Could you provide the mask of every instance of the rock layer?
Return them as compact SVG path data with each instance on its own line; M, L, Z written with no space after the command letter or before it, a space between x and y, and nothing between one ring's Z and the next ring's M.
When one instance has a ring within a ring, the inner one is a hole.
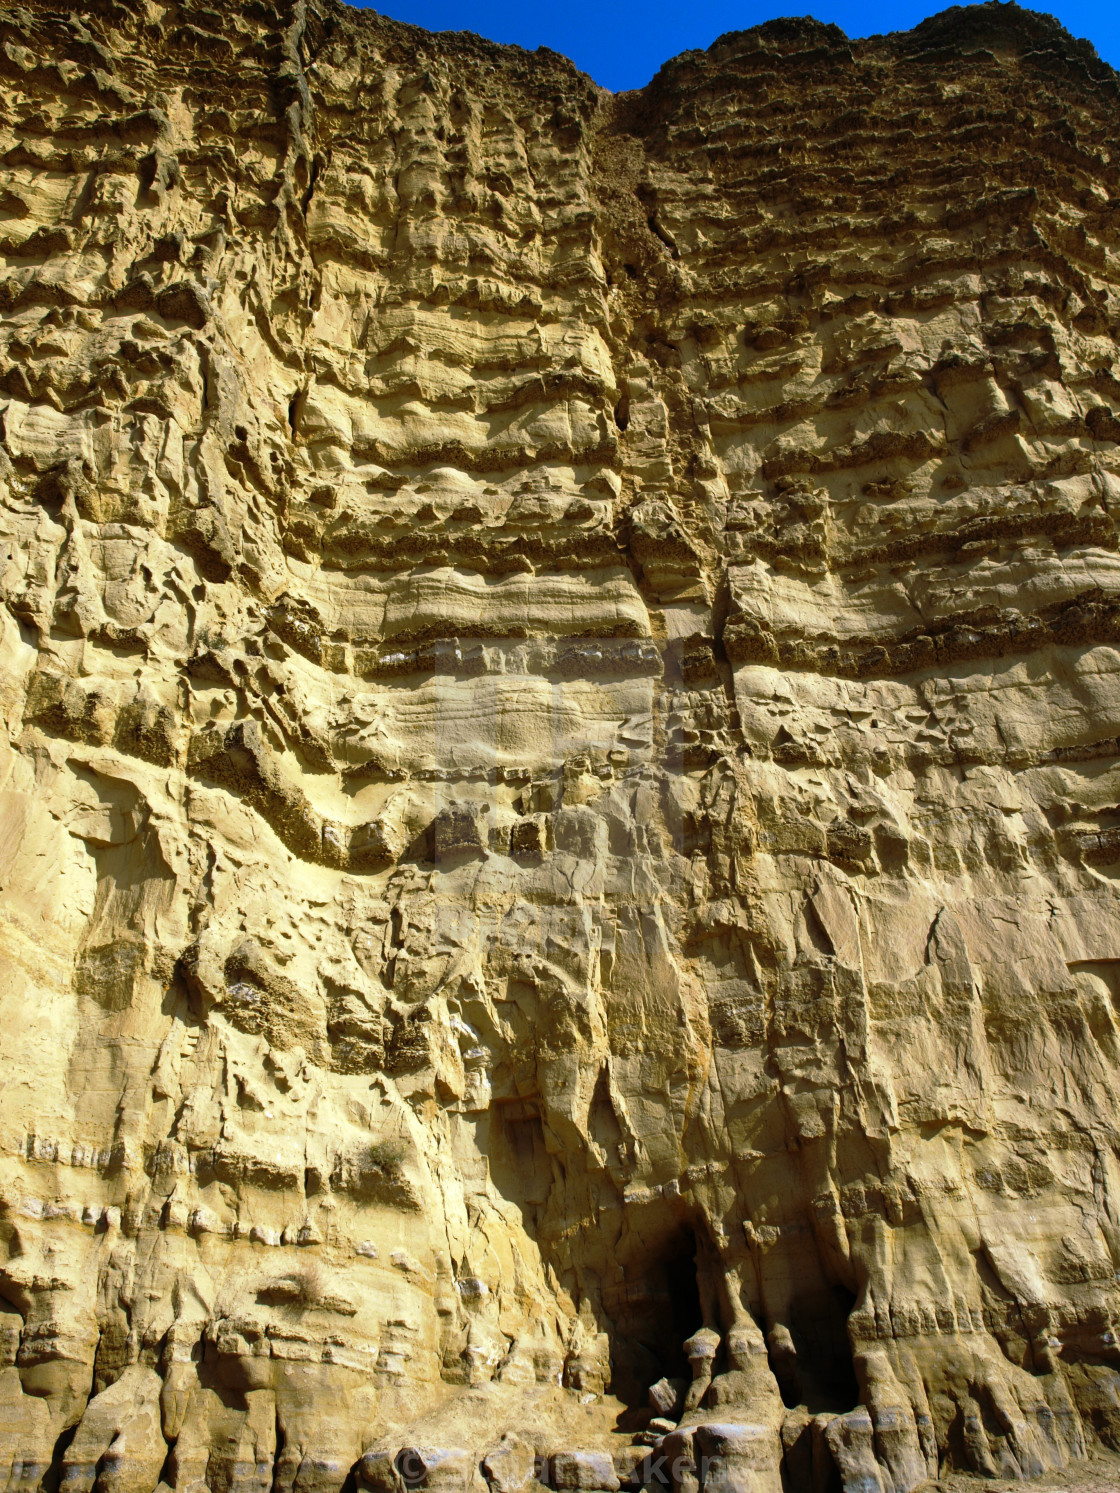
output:
M0 381L2 1206L0 1451L6 1487L88 1493L385 1493L662 1488L679 1493L906 1493L947 1469L1026 1479L1120 1447L1120 375L1120 151L1117 76L1047 18L999 4L947 11L908 33L856 42L815 21L775 21L670 61L645 90L612 98L559 57L410 28L324 0L225 6L97 1L79 15L38 0L0 14Z

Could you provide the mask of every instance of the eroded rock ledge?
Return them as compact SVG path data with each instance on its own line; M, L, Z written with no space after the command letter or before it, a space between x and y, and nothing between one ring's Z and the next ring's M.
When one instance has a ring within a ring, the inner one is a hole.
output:
M1047 18L1000 3L947 11L908 33L856 42L815 21L775 21L672 60L643 91L612 98L558 56L415 30L329 0L29 4L0 12L0 796L0 1322L0 1484L13 1493L535 1493L661 1493L906 1493L951 1470L1023 1480L1120 1451L1120 370L1120 88L1115 74Z

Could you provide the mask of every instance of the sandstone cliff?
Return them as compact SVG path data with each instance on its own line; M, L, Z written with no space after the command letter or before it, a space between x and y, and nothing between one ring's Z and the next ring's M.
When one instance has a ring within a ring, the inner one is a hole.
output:
M52 1493L473 1493L673 1486L675 1493L905 1493L948 1469L1026 1479L1120 1447L1120 101L1117 76L1047 18L1001 4L948 11L909 33L855 43L815 21L774 22L670 61L643 92L612 98L558 56L423 32L324 0L224 5L98 0L81 12L38 0L0 13L0 619L0 1224L0 1485Z

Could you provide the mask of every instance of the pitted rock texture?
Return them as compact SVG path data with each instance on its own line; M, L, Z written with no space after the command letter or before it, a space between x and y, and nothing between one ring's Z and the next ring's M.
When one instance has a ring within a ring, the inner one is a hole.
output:
M324 0L203 6L100 0L79 11L37 0L0 13L0 588L0 885L1 1483L13 1493L367 1493L665 1489L680 1493L907 1493L934 1477L1038 1478L1120 1450L1120 120L1117 76L1047 18L1000 4L948 11L908 33L856 42L815 21L776 21L670 61L644 91L611 97L557 56L420 31Z

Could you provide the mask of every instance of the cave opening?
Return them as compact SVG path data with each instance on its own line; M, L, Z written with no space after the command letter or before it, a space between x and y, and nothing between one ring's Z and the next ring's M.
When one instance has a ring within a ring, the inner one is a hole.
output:
M672 1358L674 1372L670 1377L692 1377L687 1357L684 1352L684 1342L703 1325L703 1318L696 1258L696 1240L692 1231L687 1229L681 1252L665 1262L663 1268L670 1303L675 1351Z
M696 1235L691 1227L681 1225L648 1259L628 1265L624 1284L612 1293L607 1305L614 1323L612 1338L612 1390L627 1406L644 1406L650 1385L663 1378L690 1381L692 1372L683 1345L704 1323L698 1268Z
M768 1356L784 1403L788 1409L803 1405L812 1413L843 1414L859 1404L859 1390L846 1323L857 1298L841 1284L835 1283L800 1297L792 1305L786 1322L776 1332L773 1326L767 1336Z

